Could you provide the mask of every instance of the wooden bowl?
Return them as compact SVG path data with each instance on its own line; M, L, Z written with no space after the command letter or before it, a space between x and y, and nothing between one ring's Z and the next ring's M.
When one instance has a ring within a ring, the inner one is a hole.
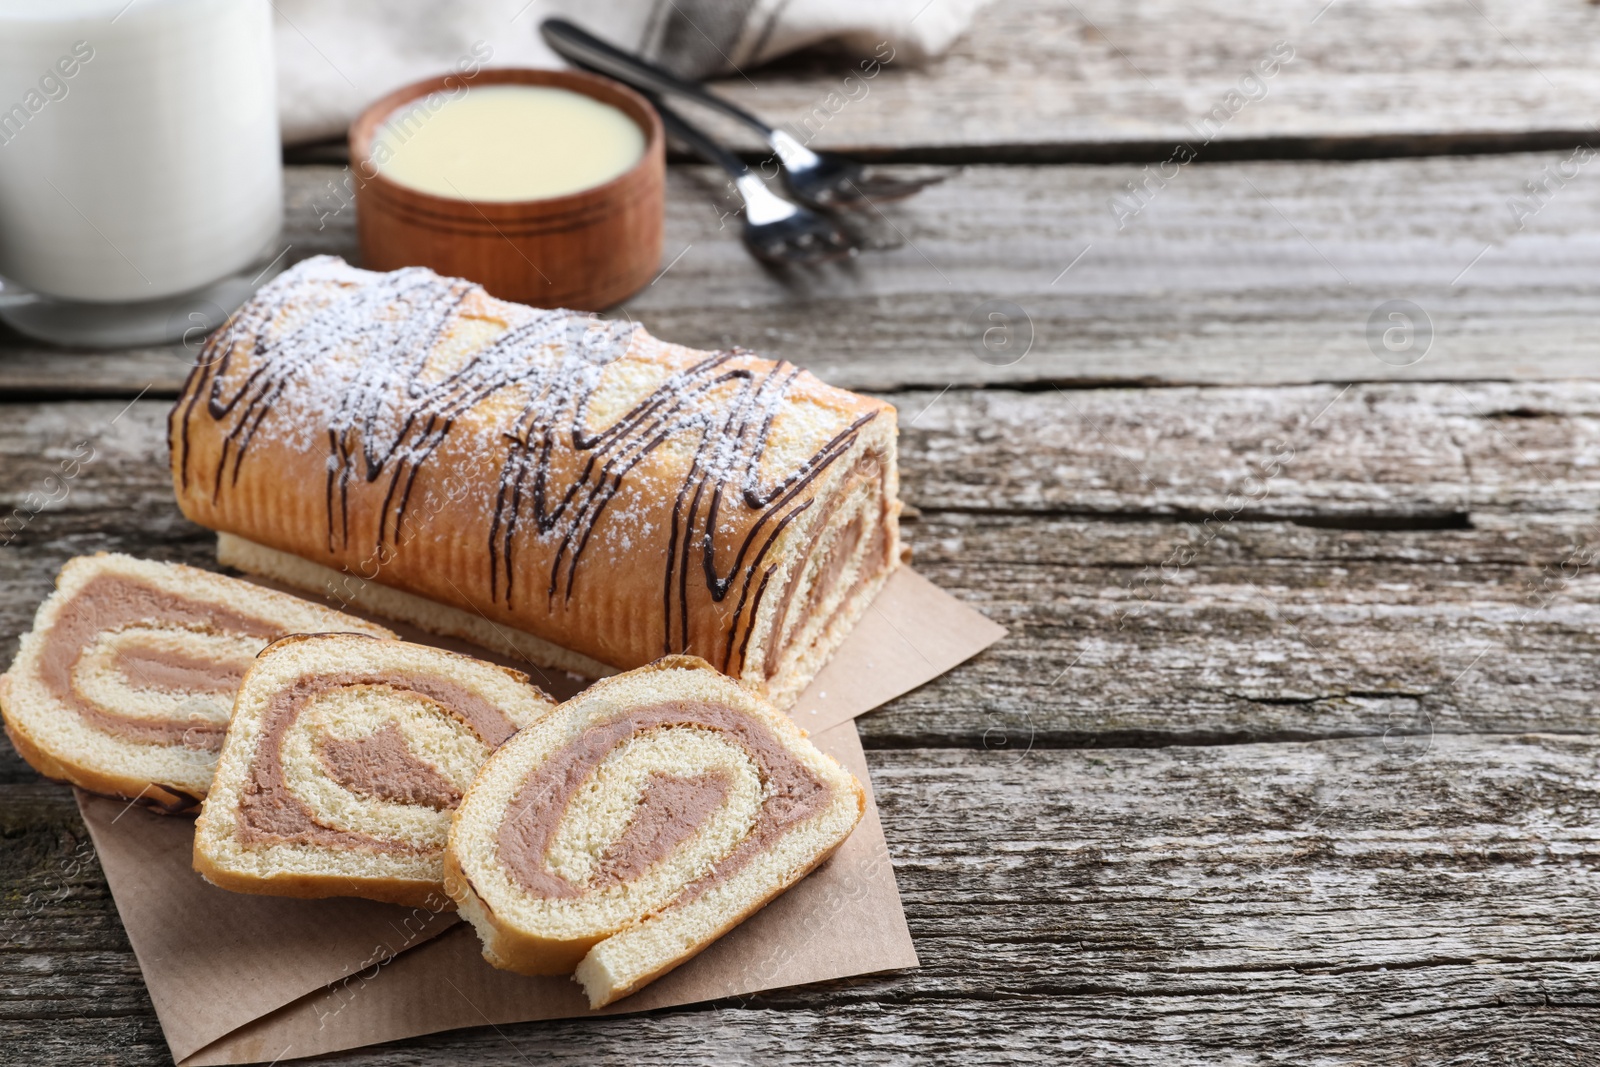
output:
M484 69L469 80L455 74L420 81L389 94L366 109L349 128L350 156L355 179L358 235L364 268L387 271L406 266L425 266L443 275L463 277L483 285L495 297L536 306L598 311L631 296L650 281L660 261L663 236L665 162L664 135L659 117L643 96L612 80L581 72L528 69ZM402 105L435 92L453 92L492 83L553 86L579 92L620 109L638 124L645 136L644 154L630 170L606 183L565 196L523 201L470 201L421 192L387 179L369 158L377 129Z

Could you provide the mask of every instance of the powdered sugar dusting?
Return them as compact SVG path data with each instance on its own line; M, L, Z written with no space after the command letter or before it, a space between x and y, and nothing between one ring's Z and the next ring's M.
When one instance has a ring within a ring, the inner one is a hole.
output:
M852 420L794 393L803 371L737 351L697 353L660 343L635 326L565 311L543 311L488 300L474 284L413 267L385 275L356 270L331 257L317 257L281 275L213 337L174 414L176 460L183 485L193 476L187 442L190 420L210 419L222 433L222 451L206 487L215 500L237 481L260 441L325 459L326 536L330 553L349 547L351 487L365 481L384 488L374 550L399 544L418 473L444 444L497 460L500 476L491 491L487 549L493 597L508 605L524 597L572 598L598 525L610 515L608 544L625 552L666 528L668 548L661 588L666 653L692 647L687 579L696 570L714 601L738 594L722 657L728 670L745 607L773 569L768 556L784 527L814 504L806 490L822 472L851 450L876 408ZM527 538L537 539L553 562L539 588L528 588L516 559ZM780 417L785 425L778 445L772 430Z

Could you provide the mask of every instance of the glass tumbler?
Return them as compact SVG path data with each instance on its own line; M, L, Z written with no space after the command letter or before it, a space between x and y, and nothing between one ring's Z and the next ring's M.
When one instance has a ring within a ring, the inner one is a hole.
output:
M193 340L225 319L275 268L282 217L282 171L277 119L270 0L0 0L0 318L26 335L67 345L122 346Z

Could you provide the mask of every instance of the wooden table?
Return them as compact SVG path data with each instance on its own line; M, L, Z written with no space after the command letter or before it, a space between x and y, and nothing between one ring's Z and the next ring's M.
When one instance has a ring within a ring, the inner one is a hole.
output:
M625 309L661 336L704 347L741 343L808 364L832 382L889 396L900 408L908 531L923 572L1010 628L1010 637L978 659L859 722L922 968L640 1016L455 1032L350 1054L341 1063L845 1062L1596 1063L1600 1024L1600 576L1599 163L1574 154L1600 112L1600 8L1576 0L998 1L948 58L921 72L890 64L865 95L834 108L843 63L798 60L726 87L770 116L887 160L960 166L953 179L877 219L890 249L819 274L785 278L753 268L720 215L718 181L700 168L673 168L664 273ZM185 369L182 350L63 354L8 335L0 356L0 493L20 509L79 440L93 441L97 460L0 551L0 627L12 648L63 559L100 548L206 563L211 539L175 511L166 477L162 420ZM8 1062L167 1063L166 1046L67 788L42 781L7 749L1 758L0 1045ZM337 164L291 168L289 258L355 249ZM1294 53L1184 166L1162 164L1279 40ZM1382 345L1387 301L1417 304L1431 329ZM1007 301L1010 332L981 343L988 301Z

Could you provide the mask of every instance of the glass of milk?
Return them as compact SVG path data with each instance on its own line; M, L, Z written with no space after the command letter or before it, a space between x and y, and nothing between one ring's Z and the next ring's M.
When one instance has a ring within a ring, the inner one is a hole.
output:
M273 269L282 217L282 169L276 110L270 0L0 0L0 319L29 335L70 345L124 345L196 340L221 322Z

